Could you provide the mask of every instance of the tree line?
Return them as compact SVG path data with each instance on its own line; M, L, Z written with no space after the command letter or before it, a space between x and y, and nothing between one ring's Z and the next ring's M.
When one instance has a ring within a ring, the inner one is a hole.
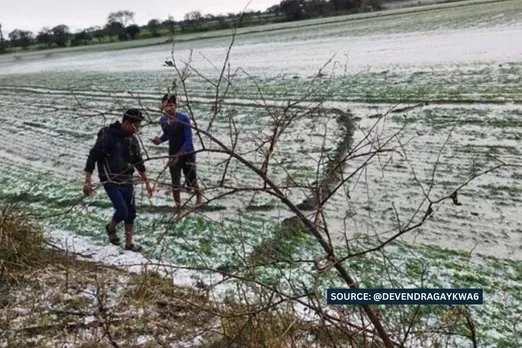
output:
M0 53L4 53L14 48L26 49L33 48L41 49L48 48L87 45L106 42L133 40L141 38L168 36L178 33L198 32L230 28L231 26L240 27L278 22L293 21L365 11L381 10L381 2L396 0L283 0L278 4L270 7L264 11L251 11L240 13L229 13L225 15L204 14L200 11L192 11L186 14L182 20L176 22L171 15L166 20L152 19L145 25L140 26L136 24L134 19L135 13L127 10L116 11L108 14L106 24L102 26L93 26L72 34L68 25L61 24L51 28L45 27L35 34L29 30L15 29L7 34L8 40L3 36L1 22L0 25Z

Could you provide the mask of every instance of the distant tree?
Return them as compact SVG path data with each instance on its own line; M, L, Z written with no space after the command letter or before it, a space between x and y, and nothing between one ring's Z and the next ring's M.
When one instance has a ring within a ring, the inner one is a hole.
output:
M2 24L0 22L0 53L4 53L6 50L7 46L3 36L2 28Z
M116 22L111 22L113 23L107 23L104 29L105 33L110 37L111 42L114 36L118 37L122 32L121 24Z
M173 17L169 15L168 19L162 22L162 27L168 30L171 35L175 35L176 22Z
M340 12L338 11L342 10L343 4L342 6L343 0L330 0L330 2L333 6L335 12Z
M186 23L191 26L194 30L198 30L200 28L202 21L202 13L198 10L194 11L192 11L186 14L185 14L184 18Z
M91 26L93 27L89 27L84 30L88 36L89 37L88 42L90 45L95 38L96 39L97 39L99 43L101 40L105 35L105 34L102 28L98 26Z
M160 30L161 24L159 20L155 19L152 19L148 22L147 27L147 28L151 33L153 37L157 37L161 36Z
M285 15L287 19L292 21L299 20L303 19L305 15L305 0L282 0L280 6L281 12Z
M239 16L237 16L237 21L235 22L235 26L240 27L241 27L248 18L249 17L251 17L253 13L253 11L249 10L248 11L244 11L244 12L239 14Z
M271 13L273 13L277 15L280 13L280 5L278 4L276 4L272 6L268 8L267 8L266 12Z
M43 27L41 31L37 33L36 39L37 43L45 45L47 45L48 48L52 47L53 41L54 41L53 37L53 33L51 29L47 27Z
M383 0L368 0L364 3L372 10L382 10Z
M69 40L71 36L71 34L69 30L69 27L65 25L58 25L51 29L53 34L53 40L55 44L59 47L66 47Z
M364 5L364 0L350 0L351 7L348 8L357 8L355 9L362 8Z
M220 15L216 17L218 21L218 28L221 29L226 29L230 27L230 25L231 24L227 23L225 16L221 15Z
M127 27L126 26L126 31L131 40L135 40L139 35L141 31L140 27L137 25L134 24Z
M134 12L126 10L121 10L123 11L118 11L109 13L107 20L109 25L114 25L113 30L117 24L120 32L118 35L120 39L127 40L127 35L126 28L128 24L134 20Z
M98 26L94 26L87 29L85 30L94 38L98 40L98 42L101 42L102 40L107 34L104 28L102 28Z
M77 33L75 33L73 38L71 42L71 46L87 45L88 44L92 43L93 37L93 35L89 32L86 30L84 30Z
M8 34L9 39L13 46L18 46L20 38L20 34L21 30L17 29L16 29L12 31Z
M129 23L130 22L134 21L134 16L135 16L134 12L126 10L122 10L122 11L111 12L108 16L108 21L109 23L116 22L120 23L122 26L126 27Z
M360 8L362 5L362 1L360 0L331 0L331 5L332 3L335 12L351 10L356 8Z
M24 49L28 49L28 48L34 41L34 36L32 32L30 31L21 31L21 45Z
M120 30L117 36L117 39L120 41L127 41L129 38L129 36L127 32L125 31L127 30L122 31Z
M329 2L325 0L310 0L305 3L305 10L307 17L318 17L326 15L331 12L333 11L333 5Z
M29 31L24 31L19 29L15 29L8 35L11 42L14 46L18 46L22 47L26 49L33 43L34 37L33 33Z

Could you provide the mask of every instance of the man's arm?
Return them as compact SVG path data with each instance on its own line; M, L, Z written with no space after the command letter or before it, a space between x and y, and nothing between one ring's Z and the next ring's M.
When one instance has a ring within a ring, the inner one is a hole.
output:
M136 138L133 139L134 153L135 151L134 161L133 166L137 169L139 173L145 173L146 171L146 167L145 167L143 158L141 154L141 150L138 142Z
M160 135L162 136L156 137L156 138L152 140L154 144L158 145L168 140L168 136L165 132L164 129L164 125L165 125L167 121L167 117L164 115L162 115L160 119L160 125L163 131L164 132Z
M180 155L186 153L190 153L194 151L193 144L192 133L192 129L190 125L190 119L188 116L184 116L181 120L183 123L184 141L181 148Z
M159 138L160 142L161 143L162 143L168 140L168 136L167 134L163 132Z
M97 162L102 159L108 154L109 150L109 143L105 134L102 130L98 134L96 141L94 145L89 152L88 156L84 170L85 174L84 188L84 192L87 196L91 193L92 189L92 175L94 171Z
M106 134L102 130L98 134L96 141L94 145L89 152L88 156L84 170L87 174L92 174L95 168L97 162L105 157L109 152L110 148L110 143L107 138Z
M153 188L150 186L150 182L147 175L146 170L138 141L134 137L135 156L135 160L133 164L134 166L137 170L139 175L143 181L146 185L146 186L149 196L152 196L153 192Z
M149 185L149 181L146 171L138 170L138 173L143 182L147 184L148 185Z

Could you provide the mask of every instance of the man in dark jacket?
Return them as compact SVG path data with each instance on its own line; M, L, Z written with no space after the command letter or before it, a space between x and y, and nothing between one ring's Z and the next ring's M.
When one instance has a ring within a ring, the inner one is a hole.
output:
M178 211L181 206L180 191L181 171L183 171L187 188L195 191L196 197L196 203L199 207L203 202L203 197L197 181L196 162L196 157L192 137L192 129L190 125L191 120L189 116L183 113L177 111L176 95L165 94L162 99L162 107L164 113L160 119L160 123L163 131L162 135L152 140L153 143L157 145L165 141L169 140L169 155L170 159L167 165L170 169L173 197Z
M89 153L85 168L86 175L83 190L84 194L88 196L92 191L91 177L96 165L100 181L113 205L115 212L110 222L105 226L110 242L116 245L121 244L116 232L117 224L124 220L125 226L125 249L139 252L143 248L133 243L134 223L136 216L136 211L133 181L134 167L137 171L146 185L149 196L152 196L153 191L146 174L146 169L142 158L138 141L134 134L138 132L144 117L138 109L128 109L123 116L122 123L118 121L100 130L95 144Z

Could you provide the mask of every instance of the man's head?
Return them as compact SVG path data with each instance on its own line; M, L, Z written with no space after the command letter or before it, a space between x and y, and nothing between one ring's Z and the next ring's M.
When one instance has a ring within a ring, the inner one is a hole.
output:
M173 117L176 115L176 111L177 103L176 96L173 94L165 94L162 99L162 104L163 112L168 115L166 116Z
M126 110L123 116L122 123L122 128L123 132L127 135L132 135L138 132L141 127L141 122L145 119L140 110L133 108L130 109Z

